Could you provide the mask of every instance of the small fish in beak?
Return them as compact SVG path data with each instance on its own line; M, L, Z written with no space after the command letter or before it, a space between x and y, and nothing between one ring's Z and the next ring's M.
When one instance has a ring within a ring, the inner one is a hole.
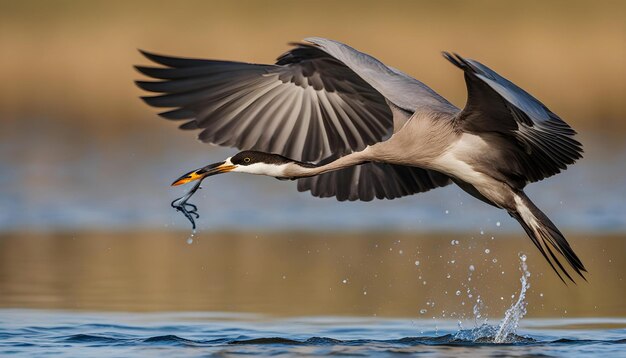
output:
M182 214L191 222L193 231L196 229L195 219L199 219L199 215L197 212L197 206L194 205L187 202L195 193L199 189L201 188L200 185L205 178L214 175L228 172L237 167L226 161L209 165L199 169L190 172L182 176L172 183L172 186L176 186L188 183L194 181L198 182L186 194L179 198L172 201L171 206Z
M197 212L197 208L194 204L186 203L195 193L200 187L202 180L199 180L192 188L191 190L187 192L184 196L178 198L171 202L171 206L178 211L182 213L191 222L192 226L192 231L196 229L195 219L199 219L199 215Z

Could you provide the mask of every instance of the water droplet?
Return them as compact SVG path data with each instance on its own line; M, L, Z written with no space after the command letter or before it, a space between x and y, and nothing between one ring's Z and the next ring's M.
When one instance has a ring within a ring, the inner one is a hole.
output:
M458 296L462 293L461 292L460 290L457 290L455 294Z
M445 210L445 214L449 214L449 210Z
M365 291L364 290L363 295L367 295L367 291Z
M423 281L423 285L426 285L427 283L427 281Z
M420 261L418 260L416 260L415 263L416 266L419 266L420 265Z
M490 249L486 249L484 250L485 254L489 254L490 253Z
M403 250L399 250L399 254L402 255L403 254Z
M474 265L470 265L469 267L469 271L473 272L474 270L475 272L475 269Z
M527 260L527 256L525 254L521 254L520 257L521 261L524 262Z
M482 230L480 230L480 235L484 235L484 231Z
M492 260L493 263L497 263L499 261L495 258L493 259Z
M502 226L501 225L501 224L498 220L496 223L497 228L498 227Z
M455 260L454 260L449 261L453 264L457 261Z
M451 275L449 274L447 274L446 277L448 279L450 279Z
M343 279L342 282L344 284L345 284L349 281L347 279Z
M420 314L424 314L428 312L427 311L426 309L421 309L420 312Z
M190 235L187 240L186 239L187 244L192 244L193 242L194 237L196 233L196 231L194 228L192 232Z
M543 297L545 295L542 293L540 293L540 297Z

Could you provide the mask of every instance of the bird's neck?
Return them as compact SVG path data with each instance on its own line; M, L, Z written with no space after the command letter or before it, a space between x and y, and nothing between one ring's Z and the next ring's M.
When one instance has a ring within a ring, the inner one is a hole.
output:
M370 160L365 149L364 151L351 153L323 165L319 165L297 162L295 161L285 169L285 176L289 178L300 178L314 176L333 171L361 164Z

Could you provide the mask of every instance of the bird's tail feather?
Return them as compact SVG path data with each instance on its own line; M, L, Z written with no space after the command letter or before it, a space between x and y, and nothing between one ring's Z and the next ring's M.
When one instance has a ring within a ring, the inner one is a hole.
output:
M574 282L571 276L558 259L556 253L564 258L574 271L586 281L583 272L588 272L563 235L545 214L539 209L534 204L522 191L515 196L515 210L509 212L522 226L530 238L559 277L563 281L562 272L570 281Z

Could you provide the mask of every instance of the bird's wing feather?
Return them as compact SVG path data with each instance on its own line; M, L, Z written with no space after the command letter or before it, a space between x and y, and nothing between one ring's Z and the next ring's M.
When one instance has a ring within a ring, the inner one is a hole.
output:
M402 109L411 113L419 111L439 111L451 113L455 113L459 110L444 98L423 83L396 69L385 65L380 61L345 44L331 40L317 37L305 38L305 40L316 45L321 49L347 66L380 93L390 102Z
M234 62L169 57L143 52L146 57L163 67L136 66L138 70L157 81L136 81L139 87L159 95L142 97L151 106L170 109L159 114L166 119L185 121L181 129L201 129L199 137L202 141L214 144L281 154L296 160L315 161L335 155L344 155L385 139L391 135L393 127L392 114L383 96L346 65L316 46L298 43L295 48L280 57L275 65L262 65Z
M423 192L439 187L445 186L451 183L450 178L438 172L419 168L375 162L369 162L360 165L326 173L313 177L298 179L298 191L310 191L315 197L335 197L340 201L370 201L374 199L393 199ZM329 158L324 161L331 161L335 158Z
M465 107L455 118L456 124L465 131L480 134L496 134L511 138L511 141L499 141L508 145L498 148L503 151L503 156L511 176L521 178L523 182L534 182L558 173L574 162L582 156L582 146L574 137L576 133L571 127L539 101L522 89L479 62L443 52L444 57L464 71L468 94L468 99Z

